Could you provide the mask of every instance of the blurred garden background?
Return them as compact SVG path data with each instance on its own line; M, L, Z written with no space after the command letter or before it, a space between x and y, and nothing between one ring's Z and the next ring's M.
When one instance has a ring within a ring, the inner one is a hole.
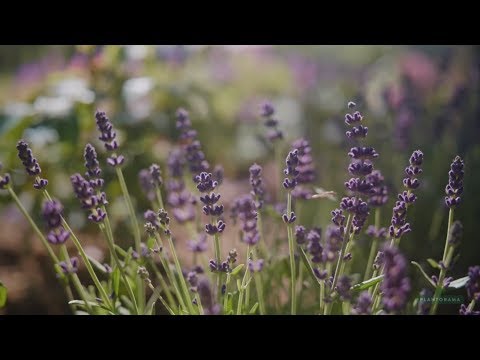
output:
M0 159L22 201L37 220L42 198L32 187L17 157L15 146L21 137L29 142L49 183L49 191L65 205L65 214L92 257L102 260L106 246L96 227L88 222L72 193L69 175L83 171L83 148L87 142L98 145L94 116L96 108L105 111L116 126L122 151L127 160L124 169L139 215L148 207L148 199L140 189L138 172L156 161L165 173L167 156L178 138L174 117L177 107L187 108L209 163L223 166L225 172L222 196L227 207L237 195L248 192L248 167L255 162L263 166L271 203L286 201L276 195L281 183L273 152L264 138L266 130L259 115L261 102L269 99L276 107L279 126L285 136L283 160L293 141L303 136L311 142L317 172L316 187L337 192L340 197L345 193L344 183L349 177L347 171L349 145L344 136L346 105L352 99L366 119L369 130L368 142L380 155L374 166L384 173L391 199L382 211L382 226L389 225L396 194L401 190L404 169L413 150L420 149L426 154L417 202L407 214L414 230L403 238L401 247L408 259L425 263L426 258L442 258L448 211L444 204L444 190L451 161L458 154L465 158L465 198L454 215L465 225L460 255L451 274L456 278L466 275L468 266L480 263L480 242L476 228L480 214L480 110L479 97L480 47L476 46L87 46L35 46L0 46ZM49 258L27 222L11 201L7 191L0 192L0 280L8 289L8 304L0 314L63 314L69 312L63 292L53 273ZM120 188L112 170L103 165L106 179L106 189L117 241L130 247L127 214ZM338 201L323 198L304 201L301 223L325 227L330 221L330 211L338 206ZM363 234L359 242L364 258L356 258L354 262L365 263L369 248L369 238ZM188 261L185 249L188 236L179 231L176 239L179 253ZM416 293L425 285L414 267L412 272ZM232 231L232 244L238 241Z

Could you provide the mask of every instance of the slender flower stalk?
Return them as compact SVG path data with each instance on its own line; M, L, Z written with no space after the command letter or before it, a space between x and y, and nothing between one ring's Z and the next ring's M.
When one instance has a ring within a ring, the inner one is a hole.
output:
M447 271L451 268L451 263L457 243L455 240L458 230L453 227L454 221L454 209L460 204L463 191L464 163L462 159L457 155L451 164L451 168L448 174L449 177L449 181L445 189L446 194L445 203L449 210L447 230L444 251L440 265L440 273L436 282L436 287L432 305L430 311L430 315L435 315L438 305L438 300L444 288L449 285L445 283Z

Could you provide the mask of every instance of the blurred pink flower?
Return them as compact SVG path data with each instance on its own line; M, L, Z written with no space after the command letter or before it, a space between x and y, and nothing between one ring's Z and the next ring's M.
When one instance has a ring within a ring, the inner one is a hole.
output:
M438 75L438 71L433 61L424 54L416 52L411 52L404 56L400 60L400 68L402 73L411 80L415 87L419 88L421 90L426 91L432 88L437 81Z

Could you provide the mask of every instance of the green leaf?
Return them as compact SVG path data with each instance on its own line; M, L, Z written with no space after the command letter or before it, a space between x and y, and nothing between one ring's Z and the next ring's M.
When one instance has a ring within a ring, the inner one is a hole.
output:
M237 287L238 291L241 291L242 289L242 285L240 280L238 278L237 280L236 284L237 282Z
M6 305L7 299L7 289L0 281L0 308L2 308Z
M124 258L127 256L127 251L126 251L119 246L120 245L115 244L115 249L118 254Z
M151 237L149 237L147 241L147 246L149 249L153 249L155 244L155 238Z
M436 286L433 282L431 278L427 275L423 269L420 264L414 261L411 261L411 263L417 267L420 271L421 273L430 285L431 285L435 290Z
M233 309L229 310L226 314L227 315L233 315L234 313Z
M98 307L99 307L107 311L112 315L116 315L115 314L111 312L111 310L107 307L101 304L95 302L89 301L86 303L91 306ZM86 306L86 305L85 301L81 300L72 300L68 302L69 305L74 304L72 305L77 305Z
M154 292L151 297L148 301L146 306L145 308L144 315L153 315L154 313L154 312L156 301L158 298L158 297L155 292Z
M431 266L435 269L441 269L440 265L434 260L430 258L428 258L427 261L430 265Z
M103 265L95 259L90 256L87 253L87 257L90 262L92 265L103 273L106 274L107 272L107 270L104 265Z
M116 267L112 274L113 285L113 289L117 298L119 295L120 277L120 269L117 267Z
M381 281L384 275L380 275L373 278L366 280L351 287L351 290L354 291L360 291L365 290L375 285Z
M320 283L318 278L316 277L312 267L304 250L304 249L299 246L299 247L301 258L307 269L310 276L316 285L320 288Z
M240 264L234 268L231 273L231 276L235 276L241 271L244 266L244 264Z
M461 288L465 286L469 279L469 276L466 276L455 280L450 283L448 287L457 289Z
M252 307L249 312L249 314L255 314L255 313L258 308L259 304L257 301Z

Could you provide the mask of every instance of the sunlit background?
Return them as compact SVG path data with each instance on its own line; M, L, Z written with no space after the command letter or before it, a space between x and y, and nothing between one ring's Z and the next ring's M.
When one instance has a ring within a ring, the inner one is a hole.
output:
M404 169L413 150L420 149L425 153L425 164L417 202L407 214L413 229L402 241L402 249L409 260L419 261L428 269L426 258L441 258L444 242L447 210L443 201L450 161L458 154L465 158L466 169L464 201L455 214L464 224L461 253L452 272L453 277L466 276L468 265L480 264L480 242L476 233L480 211L480 120L479 88L480 48L471 46L0 46L0 161L13 178L13 184L30 213L38 220L41 197L32 188L16 155L15 143L22 138L29 141L49 183L50 192L64 203L69 221L78 232L90 255L102 260L105 244L96 227L88 222L72 193L69 176L83 169L83 147L88 142L98 145L94 116L95 109L105 110L118 129L122 152L126 157L125 174L140 216L149 204L138 183L138 171L157 161L165 172L167 156L178 137L173 115L179 106L188 109L207 158L212 165L222 165L226 171L222 194L227 204L240 194L248 191L248 168L254 161L264 166L271 202L285 201L277 196L280 182L272 150L264 138L266 130L259 115L259 105L267 99L274 104L285 138L283 159L294 140L304 135L311 143L317 172L316 187L345 194L343 182L349 178L347 171L349 145L344 136L345 126L343 119L348 101L353 100L364 115L369 129L368 142L381 154L375 165L385 176L391 196L382 213L382 225L388 226L396 194L400 191ZM8 305L2 312L8 314L22 313L61 314L69 311L44 249L5 191L0 191L0 281L8 287ZM127 216L119 186L112 172L104 166L108 195L117 241L130 247ZM330 221L329 212L338 206L338 200L308 200L302 210L302 223L325 227ZM185 262L190 261L185 249L186 234L179 229L176 240ZM368 256L369 238L362 234L359 243L364 257ZM416 292L424 285L415 269L410 269ZM241 248L233 230L227 241ZM358 257L354 262L365 263L365 258Z

